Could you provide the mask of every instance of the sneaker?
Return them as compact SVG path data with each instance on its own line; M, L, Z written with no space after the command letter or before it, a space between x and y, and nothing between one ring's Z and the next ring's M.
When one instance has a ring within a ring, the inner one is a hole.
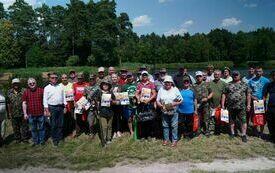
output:
M111 141L107 141L106 144L107 145L111 144Z
M117 133L114 133L113 137L111 138L116 139L118 137Z
M121 137L122 135L120 131L117 132L117 137Z
M244 135L241 137L242 141L242 142L246 143L247 141L247 137L248 136Z
M177 141L174 141L171 146L172 147L176 147L177 145Z
M169 141L164 140L162 144L163 146L167 146L168 142Z

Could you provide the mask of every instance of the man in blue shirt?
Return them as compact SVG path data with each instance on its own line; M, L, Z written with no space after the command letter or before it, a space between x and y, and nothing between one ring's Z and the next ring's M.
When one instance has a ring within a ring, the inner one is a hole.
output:
M256 72L256 76L253 79L249 80L248 84L252 91L252 101L254 101L263 100L263 96L264 90L268 83L270 83L270 80L267 78L263 76L263 69L261 67L257 67L255 71ZM257 136L262 137L263 132L264 128L264 126L261 126L260 129L260 133L259 135L257 129L255 129L255 132ZM255 112L252 112L252 116L254 113ZM253 102L252 103L253 105Z

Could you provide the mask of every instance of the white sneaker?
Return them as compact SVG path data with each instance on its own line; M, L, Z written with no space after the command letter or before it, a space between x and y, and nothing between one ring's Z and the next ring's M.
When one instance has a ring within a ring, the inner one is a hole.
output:
M117 133L114 133L114 134L112 138L114 139L118 137Z
M117 133L117 137L121 137L122 136L121 132L118 131Z

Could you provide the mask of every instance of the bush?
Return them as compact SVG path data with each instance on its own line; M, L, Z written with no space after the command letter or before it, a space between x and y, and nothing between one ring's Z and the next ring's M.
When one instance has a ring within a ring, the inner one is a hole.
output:
M66 66L77 66L80 61L79 56L75 55L71 56L70 56L66 62Z

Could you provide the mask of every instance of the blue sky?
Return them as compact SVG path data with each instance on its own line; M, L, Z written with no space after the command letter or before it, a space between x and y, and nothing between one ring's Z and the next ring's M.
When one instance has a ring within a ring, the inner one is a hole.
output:
M154 32L158 34L163 34L167 35L176 34L184 34L186 31L192 34L197 33L208 33L211 29L218 28L224 28L230 30L228 31L236 32L240 30L245 31L250 31L262 27L271 27L275 28L275 0L116 0L117 4L117 13L126 12L129 16L134 26L134 31L140 35ZM44 2L49 5L64 5L70 1L67 0L25 0L34 6L38 6ZM15 1L13 0L0 0L2 2L7 5ZM89 0L85 0L86 3Z

